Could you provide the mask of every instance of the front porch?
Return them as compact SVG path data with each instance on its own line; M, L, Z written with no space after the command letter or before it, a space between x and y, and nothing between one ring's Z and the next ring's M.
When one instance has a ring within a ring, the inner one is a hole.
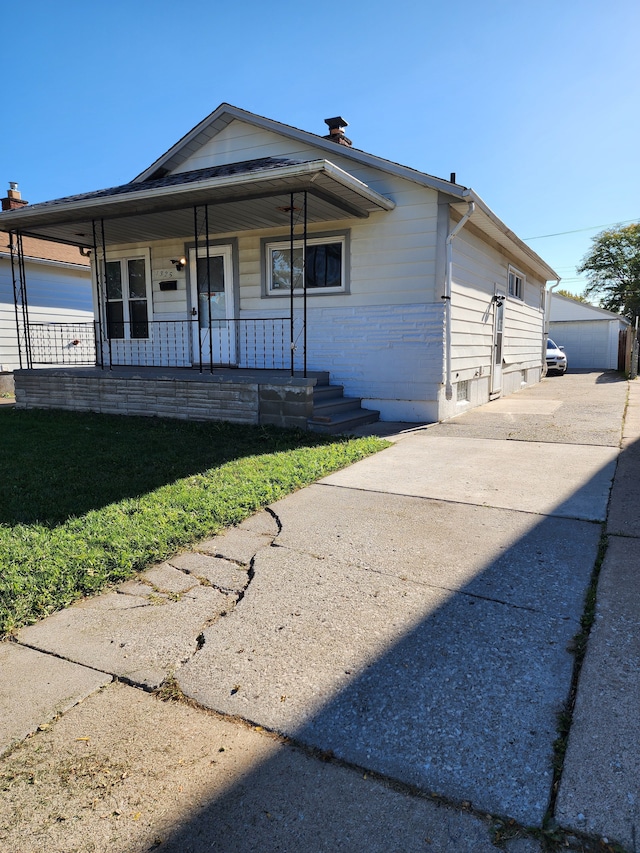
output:
M341 386L330 385L328 372L308 372L308 376L292 375L286 370L235 369L211 367L205 370L171 367L116 367L105 369L93 366L18 370L14 373L16 407L26 409L57 409L127 415L164 417L188 420L215 421L306 429L331 434L348 432L359 426L377 421L380 413L360 408L360 399L344 398Z
M16 406L212 420L306 428L337 434L379 418L377 412L362 412L358 398L344 400L341 387L328 386L328 374L316 372L331 365L333 353L326 343L335 331L326 309L338 295L342 307L349 288L350 236L345 220L365 220L373 213L390 212L396 204L325 159L302 161L268 157L229 165L218 165L169 175L165 173L110 189L43 203L3 214L10 236L16 324L21 370L15 373ZM75 245L90 258L94 284L94 324L36 324L30 319L22 235ZM315 351L308 350L309 294L324 297L314 305L322 326L315 330ZM350 352L341 352L343 378Z

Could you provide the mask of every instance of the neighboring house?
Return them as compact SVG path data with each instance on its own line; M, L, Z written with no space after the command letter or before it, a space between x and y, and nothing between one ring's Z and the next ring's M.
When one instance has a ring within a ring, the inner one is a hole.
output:
M40 330L47 328L54 336L62 330L61 323L68 332L70 323L93 324L93 306L90 267L88 258L81 255L78 248L48 241L23 237L23 259L25 275L28 282L28 310L31 323ZM0 231L0 372L4 377L2 388L8 388L12 383L11 371L27 364L26 360L21 364L18 340L18 330L21 326L21 316L17 317L14 296L14 276L18 278L17 255L14 251L13 270L11 257L10 234ZM7 196L1 200L3 210L17 209L25 205L16 184L12 184ZM42 364L47 356L34 339L32 356L40 357Z
M630 323L623 317L610 311L551 292L549 327L549 335L559 346L563 346L567 355L569 369L574 368L602 370L602 369L625 370L626 336Z
M316 428L336 429L352 421L340 420L334 406L320 401L326 376L385 420L437 421L539 381L542 376L546 283L558 275L502 222L472 189L382 159L353 147L344 134L345 119L327 119L329 134L320 136L223 104L128 185L39 204L0 214L0 228L82 247L92 258L100 371L73 372L62 376L57 398L49 387L49 404L95 409L305 425L310 417ZM131 367L156 367L154 376L139 370L131 407L120 383L118 395L104 392L106 382L131 375ZM23 375L20 405L45 404L36 375ZM237 395L235 412L213 395L212 382L228 393L231 381ZM72 392L83 399L79 404L68 402Z

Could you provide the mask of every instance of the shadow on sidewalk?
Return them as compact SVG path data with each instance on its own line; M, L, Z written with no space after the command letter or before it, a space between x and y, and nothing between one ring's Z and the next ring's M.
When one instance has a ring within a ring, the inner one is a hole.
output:
M353 649L338 650L327 633L327 653L335 670L335 690L328 690L321 708L312 712L302 724L291 725L275 706L247 715L249 722L282 733L309 752L309 775L293 773L286 748L202 807L157 849L169 853L202 853L213 850L228 851L326 850L409 851L402 838L402 811L389 817L386 834L368 835L356 789L367 771L403 788L485 814L504 815L526 825L541 827L550 803L558 718L568 699L574 667L572 641L577 633L600 544L602 524L562 517L562 505L555 516L542 518L517 512L526 530L504 551L498 536L493 543L496 556L459 589L445 589L427 577L401 580L398 567L391 565L382 573L345 565L345 574L376 584L392 599L402 582L409 591L408 606L416 618L373 659L368 661L363 647L358 668L345 680L344 663L353 660ZM283 692L292 687L305 648L292 644L287 659L261 654L262 664ZM318 757L352 767L331 798L319 787ZM367 592L355 582L346 592L348 607L358 608ZM222 659L217 676L221 677L220 696L233 684L237 673L228 672ZM474 840L450 839L449 851L475 851ZM390 631L383 614L367 626L372 636ZM483 516L508 515L510 511L477 506L480 526ZM425 513L441 506L440 501L421 500ZM281 615L269 613L267 631L275 627ZM226 699L210 708L229 713ZM469 532L461 528L458 535L465 539ZM589 490L589 482L576 495Z

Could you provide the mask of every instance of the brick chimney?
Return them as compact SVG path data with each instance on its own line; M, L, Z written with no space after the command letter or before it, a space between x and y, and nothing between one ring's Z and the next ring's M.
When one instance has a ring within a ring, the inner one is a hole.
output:
M20 191L19 191L17 182L10 182L7 197L1 199L2 212L19 208L28 204L28 202L22 199Z
M324 120L329 128L329 134L324 137L340 145L348 147L352 147L352 141L345 136L344 129L349 123L343 118L338 116L333 118L328 118Z

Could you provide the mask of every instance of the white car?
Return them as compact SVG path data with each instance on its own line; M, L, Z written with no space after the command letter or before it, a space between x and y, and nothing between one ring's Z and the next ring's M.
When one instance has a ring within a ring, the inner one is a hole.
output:
M547 337L546 350L546 358L547 374L554 373L560 375L564 374L567 369L567 357L564 351L564 347L559 346L551 339Z

